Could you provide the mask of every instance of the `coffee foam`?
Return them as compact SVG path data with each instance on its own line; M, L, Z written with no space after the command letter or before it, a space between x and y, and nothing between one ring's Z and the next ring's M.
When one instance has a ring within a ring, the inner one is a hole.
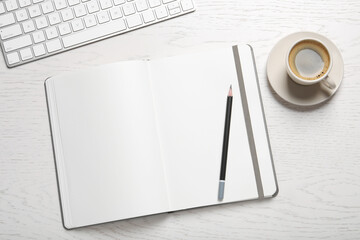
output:
M298 77L305 80L316 80L320 78L324 75L325 75L330 65L330 56L326 48L320 43L316 41L312 40L305 40L296 44L291 50L289 54L289 65L292 72ZM299 72L296 66L295 61L297 55L300 51L306 49L310 49L314 51L319 54L324 64L322 70L316 75L311 77L307 76L302 76Z

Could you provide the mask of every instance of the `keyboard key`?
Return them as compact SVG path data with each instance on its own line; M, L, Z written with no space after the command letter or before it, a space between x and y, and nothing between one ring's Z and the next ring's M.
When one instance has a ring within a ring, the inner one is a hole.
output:
M108 13L105 11L98 13L97 16L98 20L100 24L110 21L110 19Z
M65 35L71 33L71 29L69 23L64 23L60 25L59 24L59 29L60 35Z
M84 29L84 26L81 19L77 19L75 20L71 23L71 24L74 32Z
M56 9L59 10L63 9L67 7L67 3L66 0L54 0L55 6Z
M38 44L40 45L35 45L33 48L34 54L36 57L44 55L46 52L45 48L44 48L43 44Z
M37 28L40 29L47 27L48 25L46 18L46 17L43 16L43 17L36 18L35 21Z
M41 4L41 6L42 10L44 14L47 14L54 11L54 8L51 1L48 1Z
M27 20L29 17L27 11L24 9L22 9L20 10L15 13L16 17L19 22L22 21Z
M43 0L33 0L34 5L36 3L38 3L45 1Z
M45 36L43 32L44 31L38 31L36 32L35 32L32 34L34 42L37 43L45 41Z
M143 17L145 23L147 23L151 22L155 20L155 18L154 14L152 10L147 10L149 11L146 11L142 13Z
M5 13L5 7L3 3L4 2L0 2L0 14Z
M5 2L5 3L7 11L12 11L16 9L18 9L18 5L16 0L8 0L6 1Z
M31 4L31 0L19 0L19 4L21 8L28 6L32 5Z
M29 6L28 10L31 18L33 18L41 15L41 11L39 5L34 5L30 7Z
M96 12L100 10L98 4L96 0L91 0L91 1L87 3L88 12L91 13L92 13Z
M57 51L61 49L62 49L62 47L59 39L55 39L55 40L50 41L46 43L46 46L47 50L49 53Z
M181 3L181 4L183 11L187 11L194 8L194 7L191 0L182 0Z
M170 15L175 15L180 13L181 11L179 7L178 8L174 8L169 10Z
M30 48L27 48L20 50L21 59L24 61L29 59L33 58L33 55Z
M165 6L160 6L162 7L159 7L155 9L155 13L158 19L160 19L164 18L168 16L167 10L166 10Z
M84 16L84 21L87 28L92 27L96 25L96 20L94 15L89 15L85 17Z
M80 3L80 0L68 0L69 6L73 6Z
M14 39L9 40L3 43L3 44L5 51L6 52L7 52L19 49L25 47L30 46L32 43L31 37L29 35L25 35Z
M96 27L90 28L85 31L83 31L76 33L63 37L63 43L65 48L71 47L86 42L96 39L100 37L118 32L122 31L126 29L126 26L123 19L117 19L105 24L97 25Z
M135 3L136 7L137 11L138 11L140 12L145 10L149 8L148 7L146 0L140 0L136 1L136 5Z
M175 1L176 0L163 0L164 5L165 4Z
M159 6L160 6L161 3L160 0L149 0L149 4L151 8L153 8Z
M121 17L122 17L122 15L120 7L114 7L110 9L110 14L112 19L115 20L113 19L117 19Z
M173 2L167 5L167 6L169 10L172 9L180 7L178 6L180 5L176 2Z
M131 3L127 4L123 6L124 15L127 16L135 13L135 9L133 4Z
M114 0L114 5L118 5L123 4L127 1L123 0Z
M15 19L13 13L7 13L9 14L0 15L0 27L2 27L15 23Z
M62 14L63 21L68 21L74 18L74 17L73 13L71 9L68 9L61 11L61 16Z
M106 9L110 8L111 6L112 8L112 4L111 0L98 0L100 1L100 5L103 10Z
M45 30L47 38L50 39L52 39L58 37L58 33L56 29L56 27L52 27L48 28Z
M14 53L7 54L7 57L9 64L14 64L20 62L20 60L19 56L17 52L12 52Z
M48 16L49 21L50 25L54 25L60 23L61 21L60 14L57 12L55 12L49 15Z
M18 36L22 34L22 31L20 25L16 24L18 25L14 25L4 28L0 29L0 36L2 40L8 39L13 37Z
M86 13L86 9L84 5L78 5L74 7L75 16L78 17L85 16L87 12Z
M126 20L127 20L128 27L131 28L132 28L142 25L142 21L140 15L136 14L136 15L129 16Z
M32 20L28 20L30 21L23 22L22 24L24 32L27 33L31 32L35 30L35 28L34 24Z

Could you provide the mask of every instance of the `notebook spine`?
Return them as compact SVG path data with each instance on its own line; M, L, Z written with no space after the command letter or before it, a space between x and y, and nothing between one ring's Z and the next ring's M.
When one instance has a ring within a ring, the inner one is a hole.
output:
M62 222L65 229L69 229L73 227L72 221L69 200L67 196L69 196L68 191L68 185L65 177L58 177L65 175L65 167L63 159L63 151L60 132L60 127L59 123L57 107L56 102L56 95L54 87L54 82L48 77L45 81L45 88L49 120L54 158L55 169L58 188L58 193L62 217Z

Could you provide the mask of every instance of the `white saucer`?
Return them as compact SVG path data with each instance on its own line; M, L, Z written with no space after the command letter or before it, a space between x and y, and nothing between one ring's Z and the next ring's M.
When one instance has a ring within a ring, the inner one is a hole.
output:
M282 99L295 105L304 106L310 106L322 103L332 97L339 87L343 79L344 65L341 54L335 44L325 37L316 33L308 32L298 32L287 36L279 41L273 48L269 55L267 63L267 75L270 84L274 90ZM302 38L317 38L326 44L333 58L333 66L329 74L329 78L336 84L336 89L331 90L319 83L314 85L306 86L300 85L291 80L286 71L285 57L288 50L292 44Z

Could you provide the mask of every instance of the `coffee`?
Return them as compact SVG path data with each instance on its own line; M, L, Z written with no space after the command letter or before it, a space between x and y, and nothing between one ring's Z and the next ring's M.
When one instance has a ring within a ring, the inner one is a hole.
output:
M298 77L304 80L315 80L319 79L325 75L330 67L330 55L328 51L324 45L317 41L311 39L307 39L299 42L293 46L289 53L288 58L289 67L294 74Z

